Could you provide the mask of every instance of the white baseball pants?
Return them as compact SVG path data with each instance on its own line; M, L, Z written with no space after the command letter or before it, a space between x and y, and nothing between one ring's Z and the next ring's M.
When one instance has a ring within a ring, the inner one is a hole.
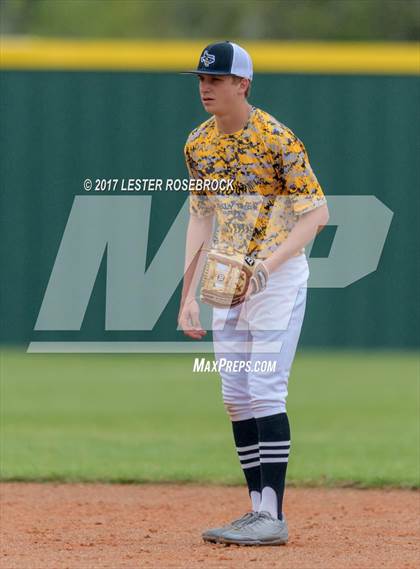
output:
M213 336L215 356L219 363L222 382L222 391L225 407L232 421L238 421L286 412L286 400L288 393L288 381L299 338L305 311L309 269L305 254L301 254L288 260L270 275L266 289L241 305L228 309L213 308Z

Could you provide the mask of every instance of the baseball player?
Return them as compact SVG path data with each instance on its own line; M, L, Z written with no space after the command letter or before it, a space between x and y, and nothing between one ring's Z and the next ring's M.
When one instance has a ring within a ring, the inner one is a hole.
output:
M287 543L288 529L282 507L286 472L291 440L286 404L289 374L295 354L305 310L307 283L309 273L304 248L327 222L329 217L325 197L309 163L304 145L291 130L264 111L251 105L248 100L253 74L252 62L248 53L236 43L225 41L211 44L202 51L197 68L186 73L198 74L200 98L205 109L212 116L191 132L185 146L185 157L190 177L196 180L225 180L217 190L197 189L190 193L190 218L187 233L184 284L178 322L186 334L193 339L201 339L207 332L201 327L196 296L202 270L205 265L201 299L213 305L213 337L216 360L225 364L220 370L224 404L231 421L235 445L248 487L251 503L250 511L239 519L221 527L205 531L202 535L204 541L255 545ZM271 368L263 370L263 362L271 362ZM231 288L232 274L239 281Z

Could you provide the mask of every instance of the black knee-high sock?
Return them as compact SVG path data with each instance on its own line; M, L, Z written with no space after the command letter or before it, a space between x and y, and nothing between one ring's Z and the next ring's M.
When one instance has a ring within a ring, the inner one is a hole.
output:
M232 421L232 426L235 443L239 458L247 483L249 492L254 508L258 508L260 496L250 493L255 492L261 493L261 479L260 470L259 449L258 430L255 418L239 421Z
M262 500L260 510L267 510L277 514L278 518L282 520L282 508L288 457L290 449L290 428L288 418L285 412L256 419L257 421L259 437L261 472L261 478ZM273 492L269 490L266 493L263 489L268 487L273 490L277 498L277 509L273 505Z

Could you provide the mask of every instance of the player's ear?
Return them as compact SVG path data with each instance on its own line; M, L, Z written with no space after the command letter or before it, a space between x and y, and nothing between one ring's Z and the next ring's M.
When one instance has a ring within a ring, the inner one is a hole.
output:
M248 79L242 78L241 80L241 84L245 98L247 98L249 95L251 83L252 82Z
M250 86L251 82L248 79L240 77L233 75L232 78L232 82L237 85L238 88L240 93L244 94L245 97L249 97L248 96L250 90Z
M245 93L247 86L247 81L245 78L237 77L237 76L233 78L233 82L236 83L240 93Z

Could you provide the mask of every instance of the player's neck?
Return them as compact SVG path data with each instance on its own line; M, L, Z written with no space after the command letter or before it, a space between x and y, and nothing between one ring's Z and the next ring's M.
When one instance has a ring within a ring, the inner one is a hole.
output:
M247 123L252 109L252 106L245 100L241 104L236 106L223 115L215 115L216 123L219 134L232 134L243 129Z

